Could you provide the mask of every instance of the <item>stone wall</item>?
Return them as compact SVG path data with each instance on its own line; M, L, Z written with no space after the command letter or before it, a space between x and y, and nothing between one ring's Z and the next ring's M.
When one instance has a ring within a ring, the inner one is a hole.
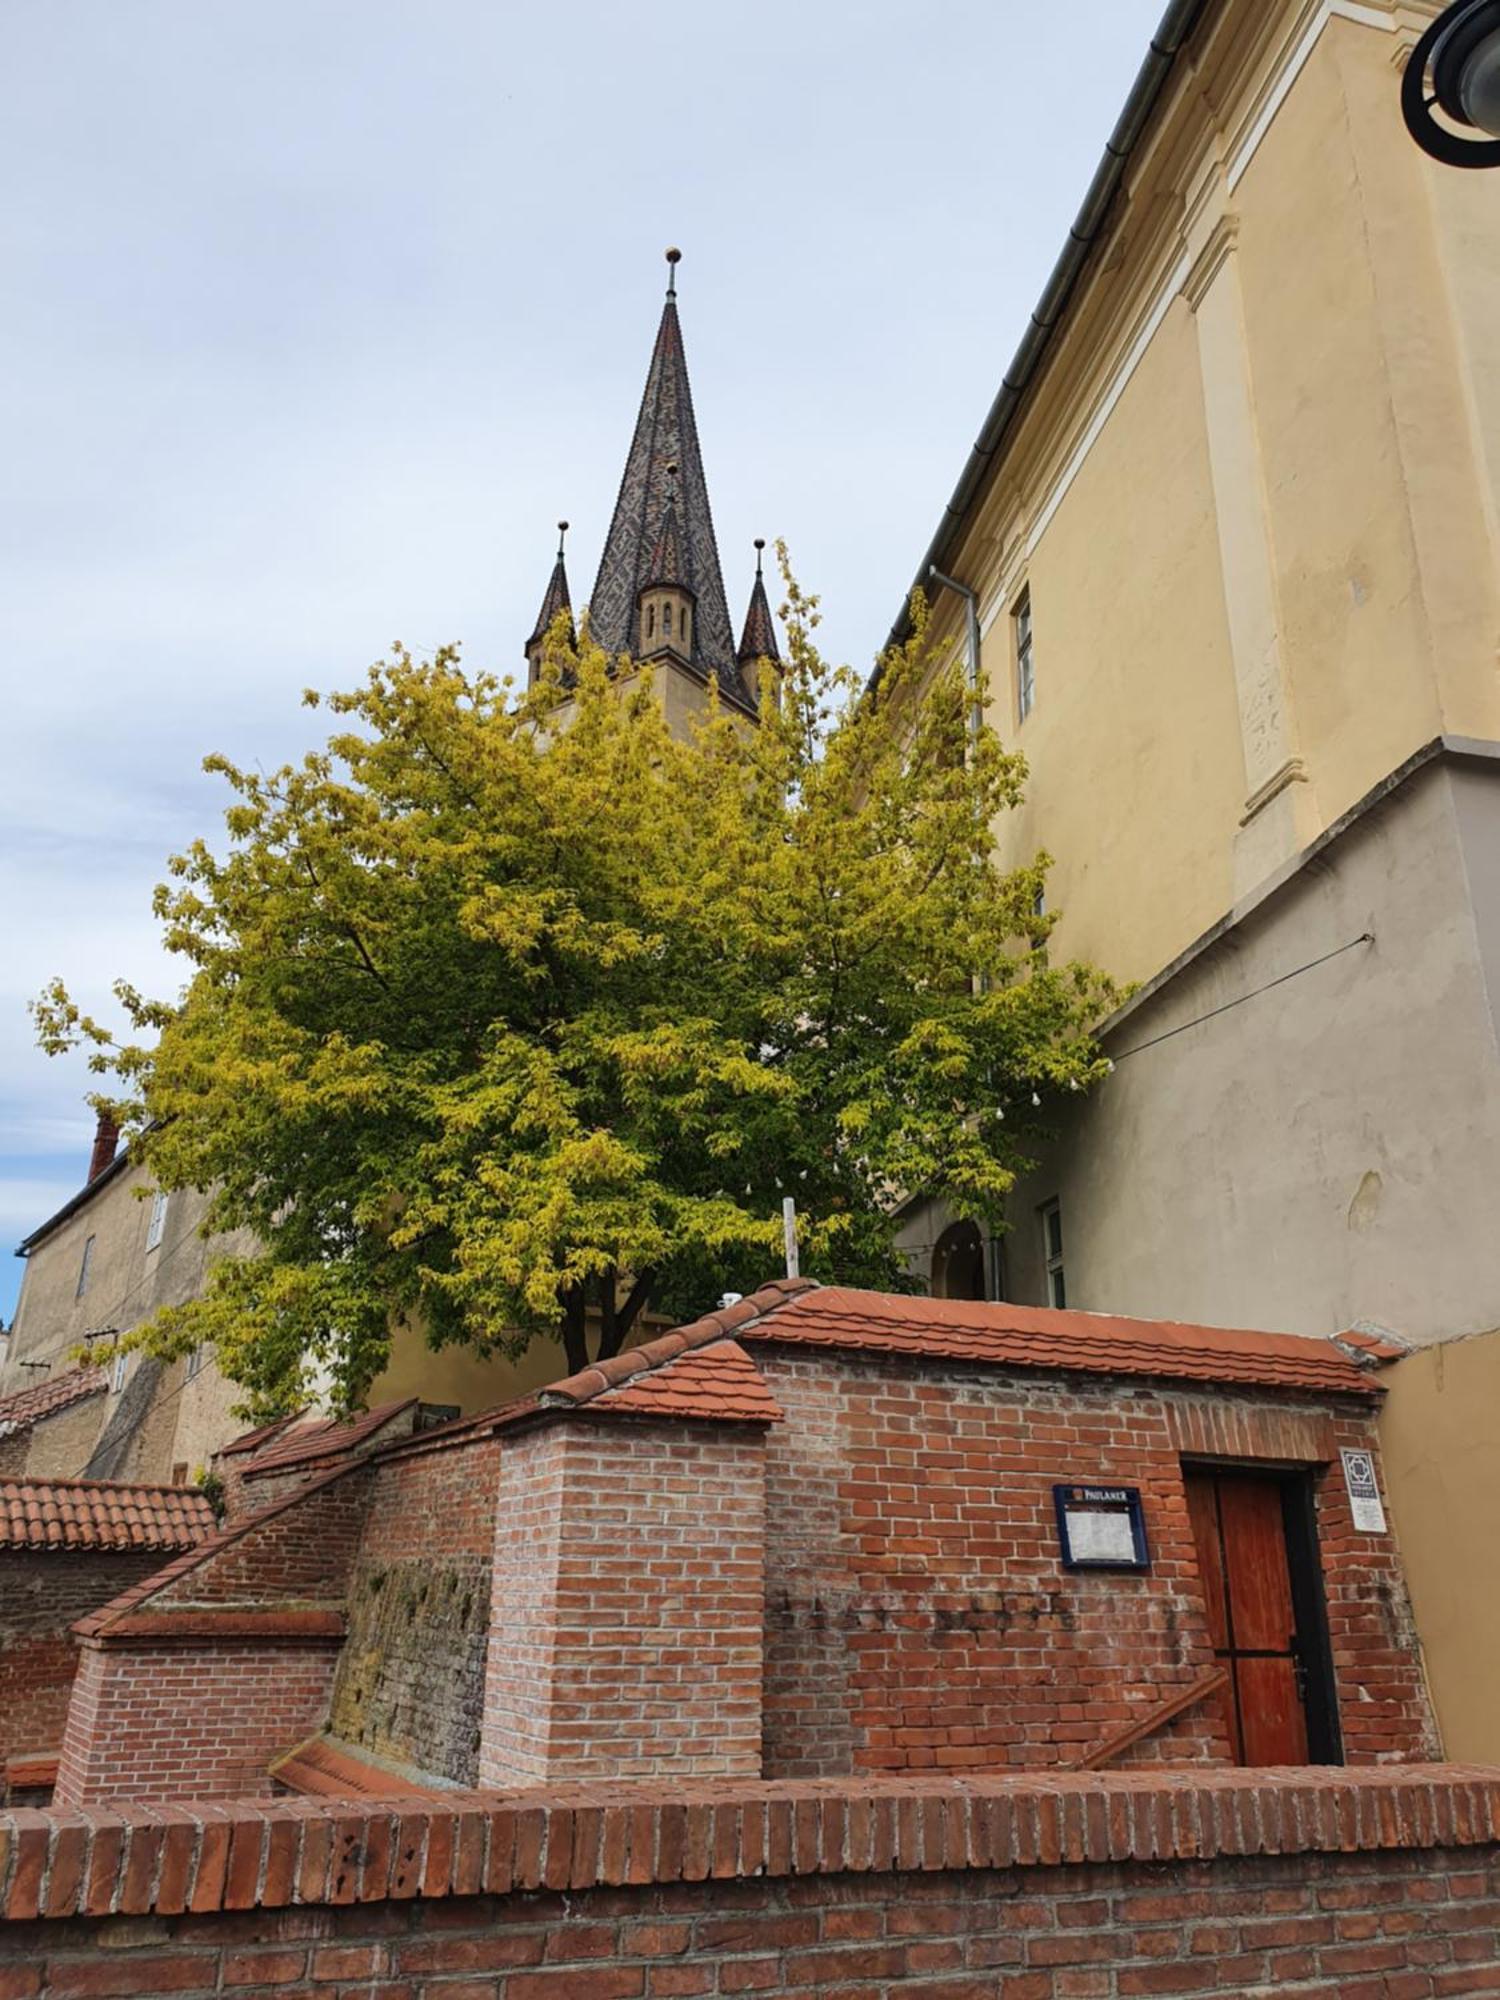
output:
M332 1693L330 1728L342 1740L382 1758L465 1786L477 1783L500 1447L488 1438L461 1444L416 1444L372 1468L369 1507L347 1597L348 1634Z
M1500 1771L1431 1766L1402 1772L1129 1774L1071 1779L874 1780L847 1784L596 1788L502 1802L472 1794L401 1810L364 1800L0 1817L0 1989L9 1999L244 1990L399 2000L616 2000L745 1993L865 2000L1180 2000L1205 1993L1294 1992L1306 2000L1469 2000L1500 1988Z

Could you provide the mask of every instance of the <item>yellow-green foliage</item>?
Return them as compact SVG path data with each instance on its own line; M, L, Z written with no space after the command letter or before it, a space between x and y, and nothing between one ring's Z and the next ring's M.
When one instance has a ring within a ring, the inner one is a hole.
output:
M514 1353L545 1331L582 1359L586 1303L608 1349L643 1303L692 1313L778 1269L783 1194L797 1198L804 1271L851 1281L899 1283L891 1207L897 1193L945 1196L960 1213L995 1223L1053 1093L1092 1082L1103 1062L1087 1031L1111 992L1089 968L1048 966L1036 903L1046 861L1006 876L994 866L989 828L1019 798L1025 769L986 726L966 755L962 675L926 659L921 605L912 642L885 659L876 695L815 650L816 606L788 579L789 656L780 697L759 726L714 704L689 742L670 735L649 678L554 629L541 685L524 696L445 650L424 665L398 647L358 691L328 700L341 725L325 750L268 776L209 759L234 792L224 852L194 842L156 897L168 944L192 970L182 998L167 1006L118 988L138 1038L116 1044L54 985L37 1007L44 1046L91 1039L117 1108L161 1186L212 1188L211 1229L253 1229L262 1254L219 1261L208 1296L161 1313L139 1336L163 1354L209 1340L258 1413L286 1407L316 1364L354 1401L382 1366L395 1321L421 1323L432 1340Z

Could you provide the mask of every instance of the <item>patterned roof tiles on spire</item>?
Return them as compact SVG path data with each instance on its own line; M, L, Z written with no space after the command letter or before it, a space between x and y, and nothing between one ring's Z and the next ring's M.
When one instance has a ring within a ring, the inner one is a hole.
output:
M690 665L702 675L717 674L722 691L746 707L753 707L738 674L733 634L717 548L674 291L665 300L630 449L589 606L592 635L608 655L635 652L638 596L646 585L657 540L669 502L676 501L681 547L681 574L677 580L694 593L696 604Z
M742 670L763 659L779 664L780 658L772 615L764 585L760 552L765 544L757 539L756 573L736 660Z
M571 599L565 564L564 539L569 524L565 521L559 523L559 544L554 564L534 628L526 643L528 648L538 644L544 639L559 612L568 610L570 643L577 638L571 615Z

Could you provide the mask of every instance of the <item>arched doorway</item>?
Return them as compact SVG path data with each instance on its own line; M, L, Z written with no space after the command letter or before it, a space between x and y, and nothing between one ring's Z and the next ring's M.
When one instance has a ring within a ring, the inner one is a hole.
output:
M948 1299L984 1300L987 1295L984 1243L977 1225L970 1220L951 1223L934 1245L931 1269L931 1292L934 1297Z

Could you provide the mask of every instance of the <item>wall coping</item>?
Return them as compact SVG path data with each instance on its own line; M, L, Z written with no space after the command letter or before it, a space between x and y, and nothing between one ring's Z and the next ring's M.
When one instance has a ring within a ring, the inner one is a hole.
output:
M1095 1773L757 1783L620 1784L454 1794L442 1800L294 1799L12 1811L0 1815L0 1915L9 1920L219 1911L790 1875L1004 1868L1491 1845L1500 1839L1500 1768L1447 1764L1360 1768L1184 1768Z

